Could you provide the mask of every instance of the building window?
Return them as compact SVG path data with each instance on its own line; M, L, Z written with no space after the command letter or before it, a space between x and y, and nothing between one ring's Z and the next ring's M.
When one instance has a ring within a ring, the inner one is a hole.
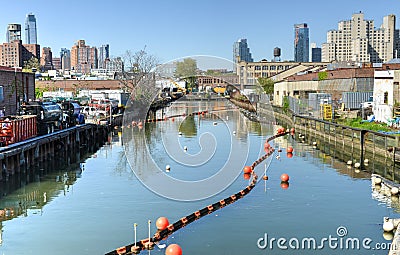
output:
M384 104L388 104L388 92L384 92Z

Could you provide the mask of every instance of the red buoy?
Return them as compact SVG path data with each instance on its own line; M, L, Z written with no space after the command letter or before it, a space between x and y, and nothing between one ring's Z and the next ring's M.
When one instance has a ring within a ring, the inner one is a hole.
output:
M293 135L295 132L295 128L293 126L290 131Z
M167 218L165 217L159 217L156 222L156 226L158 230L163 230L167 228L169 224L169 222Z
M288 182L289 180L289 175L285 173L283 174L282 174L280 178L282 182Z
M245 180L249 180L251 176L251 174L249 173L244 173L244 175L243 176Z
M281 184L281 188L284 189L288 189L289 187L289 183L287 182L283 182L282 180Z
M174 122L174 117L172 117L171 120L172 121Z
M182 255L182 250L180 246L176 244L172 244L170 245L166 248L165 255Z
M249 166L245 166L243 170L244 173L246 174L250 174L252 172L252 168Z
M287 154L287 158L292 158L293 157L293 153L289 152Z
M293 151L293 147L289 146L286 151L289 153L292 153Z

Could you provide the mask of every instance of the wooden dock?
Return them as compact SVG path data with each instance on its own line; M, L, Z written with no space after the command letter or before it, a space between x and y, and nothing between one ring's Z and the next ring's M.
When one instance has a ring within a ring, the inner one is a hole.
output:
M66 158L83 148L92 148L97 147L105 142L109 131L109 127L105 126L90 124L85 124L58 131L45 135L32 138L0 148L0 165L2 169L2 173L0 176L0 181L4 178L8 179L8 177L16 173L23 172L38 163L54 159L56 155L62 157Z

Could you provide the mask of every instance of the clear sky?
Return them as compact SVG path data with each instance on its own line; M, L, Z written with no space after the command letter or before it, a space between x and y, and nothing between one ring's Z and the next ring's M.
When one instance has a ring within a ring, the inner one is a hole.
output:
M26 14L31 13L36 15L38 32L38 43L42 46L51 47L54 55L59 56L60 48L65 47L70 49L78 39L84 39L89 46L110 45L111 56L122 56L126 50L138 51L146 46L146 51L157 56L161 62L192 55L210 55L232 60L232 44L240 38L247 38L254 60L273 59L273 47L280 47L282 51L282 60L293 60L294 23L307 23L310 30L310 43L315 41L319 47L326 41L327 30L336 29L339 21L351 19L351 14L362 11L367 19L375 21L375 26L380 28L384 16L395 13L398 30L400 26L400 0L338 0L330 1L305 0L301 1L287 0L192 0L173 1L133 0L94 1L90 0L48 1L42 0L19 0L17 1L2 1L0 20L1 33L0 40L6 42L5 32L8 23L21 23L24 41L24 25Z

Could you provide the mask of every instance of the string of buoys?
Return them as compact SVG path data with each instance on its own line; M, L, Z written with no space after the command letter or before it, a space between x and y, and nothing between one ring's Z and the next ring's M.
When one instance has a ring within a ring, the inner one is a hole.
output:
M178 117L183 117L190 116L201 115L203 116L210 111L206 110L204 111L194 112L186 115L186 113L185 113L178 115L172 115L167 117L161 118L152 119L148 119L145 121L150 123L153 122L157 122L170 120L173 121Z
M274 136L267 138L264 147L266 153L258 159L250 166L245 166L243 170L245 177L252 177L251 181L245 188L234 194L226 198L205 207L193 213L182 218L174 223L170 224L167 218L161 217L156 221L157 231L153 236L139 241L135 243L124 246L107 253L105 255L139 254L143 250L149 250L153 249L154 245L160 241L166 238L178 230L199 219L235 202L250 193L257 183L258 175L253 171L255 167L261 163L266 159L273 154L275 150L269 144L269 142L281 136L289 134L290 133L293 137L295 131L293 127L291 130L280 129ZM180 246L176 244L170 244L166 250L166 255L182 255L182 250ZM286 174L281 174L281 188L283 183L288 186L289 176ZM262 179L266 180L269 178L265 175Z

